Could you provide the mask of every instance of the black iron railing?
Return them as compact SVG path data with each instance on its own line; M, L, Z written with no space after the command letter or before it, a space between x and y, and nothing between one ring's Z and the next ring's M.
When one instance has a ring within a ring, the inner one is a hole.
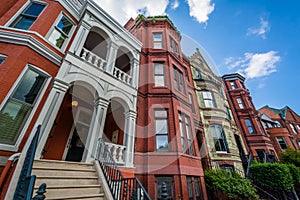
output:
M98 160L101 168L106 180L112 194L114 200L151 200L151 199L147 192L140 182L137 178L124 178L122 174L111 153L103 140L104 139L99 139L98 142L96 159Z
M35 175L31 175L33 163L34 162L35 154L38 142L40 131L41 125L39 125L35 134L27 151L22 168L17 185L14 195L13 200L31 200L32 198L36 177Z

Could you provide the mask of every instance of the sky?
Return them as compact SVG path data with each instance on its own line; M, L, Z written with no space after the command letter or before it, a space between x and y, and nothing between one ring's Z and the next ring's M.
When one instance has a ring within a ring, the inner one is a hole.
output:
M181 33L183 37L183 42L188 41L196 44L191 46L199 46L205 54L211 66L218 75L239 72L246 78L246 86L250 91L254 103L257 109L265 105L277 108L289 106L300 116L300 92L298 91L300 75L300 67L298 60L300 52L300 2L296 0L288 0L284 1L274 0L95 0L100 6L121 24L124 25L129 18L134 18L140 13L146 16L166 15L170 18ZM184 49L182 50L189 56L188 50ZM182 44L182 48L187 45Z

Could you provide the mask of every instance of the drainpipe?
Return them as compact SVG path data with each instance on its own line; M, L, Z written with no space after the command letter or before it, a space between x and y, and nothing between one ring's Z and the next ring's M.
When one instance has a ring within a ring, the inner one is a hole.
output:
M0 177L0 189L2 189L2 187L7 176L10 170L13 166L16 161L17 160L18 160L21 154L22 153L16 153L11 156L9 158L6 165L5 164L5 168L4 168Z

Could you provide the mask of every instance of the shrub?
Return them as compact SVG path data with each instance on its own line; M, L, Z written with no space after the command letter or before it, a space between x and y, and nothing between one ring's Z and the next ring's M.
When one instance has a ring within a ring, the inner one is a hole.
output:
M287 164L288 169L289 167L290 174L291 174L293 179L293 183L296 184L300 183L300 168L295 166L294 164Z
M289 147L286 151L281 153L280 156L280 162L283 163L289 164L293 164L297 167L300 167L300 152L299 150L295 150L290 148Z
M263 187L265 188L269 188L281 191L290 191L294 189L293 178L290 172L290 167L289 169L288 165L276 163L255 163L257 164L252 164L249 169L252 179Z
M205 173L205 182L207 187L212 190L218 190L226 194L228 198L241 199L258 199L258 197L256 193L256 189L252 186L251 181L242 177L236 172L231 173L227 171L221 170L206 170Z

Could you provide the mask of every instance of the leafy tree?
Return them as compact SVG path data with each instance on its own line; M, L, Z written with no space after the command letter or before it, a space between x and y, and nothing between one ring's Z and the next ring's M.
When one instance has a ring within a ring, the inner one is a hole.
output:
M207 187L212 190L218 190L226 194L228 198L241 199L258 199L258 197L256 193L256 190L252 185L250 180L242 177L236 172L230 173L229 171L221 170L206 170L205 173L205 182Z
M300 152L299 150L295 150L290 148L289 147L286 151L281 153L280 156L280 162L283 163L289 164L293 164L297 167L300 167Z

